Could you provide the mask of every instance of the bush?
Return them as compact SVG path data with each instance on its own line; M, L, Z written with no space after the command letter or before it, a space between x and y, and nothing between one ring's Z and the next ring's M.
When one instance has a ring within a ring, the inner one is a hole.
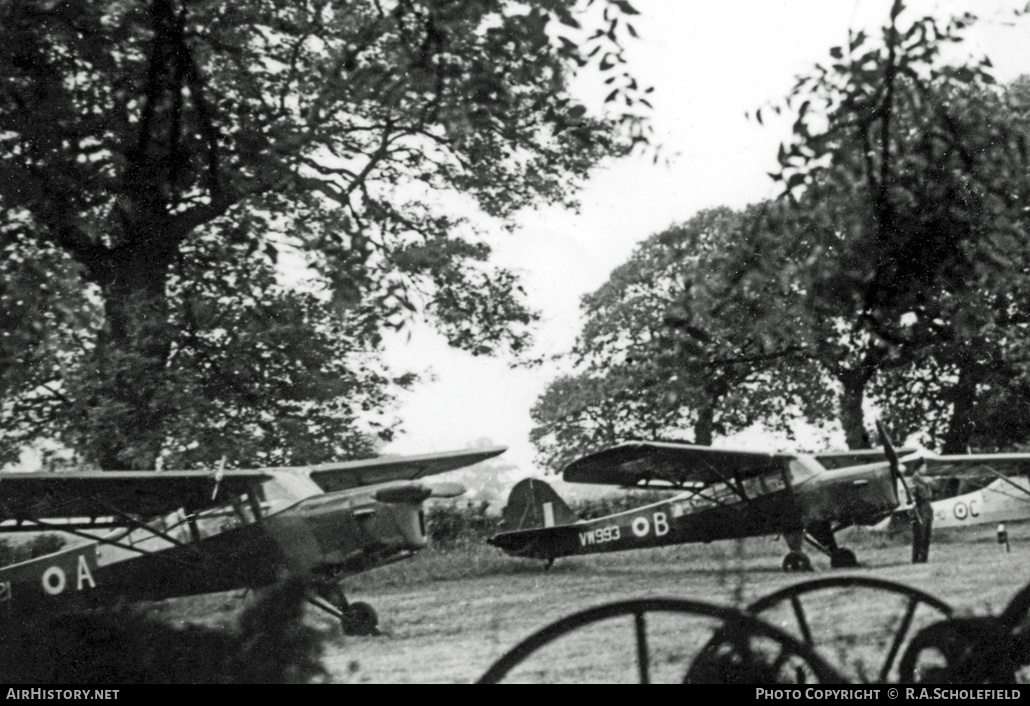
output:
M327 675L321 663L322 634L303 623L305 586L299 580L277 586L242 614L238 627L225 624L212 626L188 625L179 629L141 610L118 609L63 615L8 616L0 626L0 683L67 684L174 683L302 683Z
M447 549L483 542L500 531L500 518L487 515L487 503L474 504L464 506L452 505L438 505L428 508L426 517L427 523L427 532L432 547L439 549Z
M661 501L670 498L669 493L660 491L637 491L633 490L596 499L575 501L570 503L570 509L582 519L589 520L635 509L645 505Z

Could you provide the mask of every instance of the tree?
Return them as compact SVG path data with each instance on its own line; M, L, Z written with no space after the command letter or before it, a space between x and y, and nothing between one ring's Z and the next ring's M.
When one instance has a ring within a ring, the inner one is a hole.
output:
M958 41L971 15L944 24L926 17L898 30L901 3L896 3L878 45L862 33L852 36L848 49L831 48L832 63L800 78L785 107L797 113L792 143L779 151L781 170L772 176L785 185L784 198L736 214L708 212L643 244L602 290L584 300L589 318L578 346L590 354L578 376L563 378L541 401L537 411L539 439L573 438L584 447L612 443L632 423L658 425L691 420L697 444L757 421L789 432L788 417L800 416L818 426L837 418L852 449L871 445L862 415L869 395L894 418L899 432L923 432L949 452L964 451L973 439L989 447L1013 443L1025 427L1012 422L989 429L1005 403L1025 406L1027 359L1024 344L1030 299L1026 204L1030 195L1027 142L1030 135L1025 84L996 87L985 62L954 66L941 60L942 46ZM613 417L622 424L595 440L574 431L576 424L600 431ZM633 407L651 396L656 381L667 397Z
M935 387L950 417L942 448L949 453L968 448L978 391L999 373L998 355L1025 335L1028 280L1028 142L1030 131L1020 87L997 88L987 59L952 66L942 59L942 47L962 40L961 32L977 18L967 14L943 24L927 16L899 29L902 2L895 2L880 44L875 45L862 32L852 35L848 48L832 48L833 63L799 79L786 104L797 109L793 142L780 150L780 178L799 210L793 228L804 231L810 263L804 288L811 293L813 321L823 320L847 334L816 338L831 351L842 343L850 346L853 361L842 380L842 417L850 446L863 443L862 402L871 382L878 374L919 375L918 369L944 372L943 385ZM888 406L901 400L881 385ZM919 394L936 394L925 387Z
M778 319L790 292L771 290L782 283L791 286L791 278L771 277L761 282L762 292L750 289L758 280L740 281L741 274L754 270L746 262L753 254L751 236L769 232L749 225L764 212L765 206L755 206L742 213L723 208L702 211L684 223L648 238L635 249L628 262L615 269L606 284L582 300L586 321L572 353L576 373L559 377L550 385L531 412L538 425L531 433L544 465L555 470L582 454L631 438L674 438L708 446L716 436L733 433L759 422L791 436L793 412L802 410L810 419L824 419L830 407L821 378L797 342L781 346L783 331L769 337L760 322Z
M800 394L817 402L805 415L810 424L825 422L830 384L838 418L850 449L871 445L864 421L864 404L869 395L894 418L900 436L922 431L927 442L941 441L945 450L960 452L970 444L975 397L989 385L1004 387L1027 361L1021 347L1027 298L1025 220L1019 198L1000 208L993 224L987 203L997 204L997 195L1027 194L1025 142L1028 124L1017 109L1024 104L1018 87L956 86L944 80L924 87L905 80L896 85L897 103L887 112L882 104L874 113L892 115L886 147L890 171L885 178L867 151L879 129L868 128L851 112L859 98L819 97L845 111L827 122L839 131L812 137L806 127L813 98L802 105L796 131L798 143L779 156L787 166L813 159L810 170L775 175L791 185L784 200L754 209L738 236L725 244L711 264L709 282L733 282L704 303L684 292L677 317L683 330L703 331L716 316L745 323L764 348L766 357L777 357L780 385L793 383ZM701 375L735 359L701 349L695 359ZM882 63L863 54L855 63L877 76ZM886 207L871 195L884 177L889 183ZM890 212L892 237L882 234L880 207ZM963 152L991 155L986 161L965 159ZM856 93L877 91L856 79ZM930 430L943 420L948 433ZM816 153L826 140L826 153Z
M148 404L161 419L160 460L164 467L190 468L206 465L224 455L238 465L256 466L313 463L374 455L378 445L390 439L397 423L388 416L393 391L411 384L411 375L393 379L379 361L380 350L362 328L360 311L335 312L322 297L278 286L271 262L250 259L244 246L225 247L220 237L198 238L182 248L182 258L169 281L171 352ZM87 459L97 453L96 446L120 435L129 451L132 441L120 424L120 416L133 410L92 403L98 387L89 368L78 361L88 355L77 342L94 340L94 330L65 327L51 332L52 360L64 367L49 372L60 377L60 387L52 390L27 387L6 401L11 416L5 427L5 442L13 449L44 432L61 437ZM129 352L121 359L117 373L133 376L134 359Z
M485 265L490 249L474 215L506 219L522 207L540 202L573 204L575 189L598 161L647 142L646 126L634 112L645 92L628 73L614 71L624 60L620 43L636 10L624 0L587 1L587 14L578 14L573 0L546 0L529 6L492 0L365 0L261 1L109 0L95 3L6 2L0 9L0 209L0 252L4 253L5 328L0 343L3 395L50 395L64 412L40 421L62 429L68 415L91 421L66 438L101 468L152 467L165 448L177 405L161 398L174 386L171 361L200 339L181 335L189 322L175 307L191 286L186 280L176 294L175 267L211 238L274 264L284 252L301 257L326 285L333 302L374 346L382 326L400 327L413 314L427 314L451 343L479 354L525 348L533 315L522 302L515 277ZM583 68L609 75L609 103L625 109L595 118L568 93L570 77ZM196 279L211 274L211 261L193 260L181 268ZM27 422L4 403L2 429ZM600 28L588 36L577 15Z

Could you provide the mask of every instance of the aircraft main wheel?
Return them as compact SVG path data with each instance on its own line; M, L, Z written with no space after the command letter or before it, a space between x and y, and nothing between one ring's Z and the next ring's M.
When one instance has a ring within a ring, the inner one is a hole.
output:
M783 569L787 572L794 572L811 571L813 570L811 562L808 556L802 552L792 552L787 553L783 561Z
M362 602L357 602L349 605L344 611L341 621L343 630L346 635L372 635L377 634L378 617L376 612L369 604Z
M847 548L840 548L831 553L830 560L831 568L850 568L858 565L857 558L854 552Z

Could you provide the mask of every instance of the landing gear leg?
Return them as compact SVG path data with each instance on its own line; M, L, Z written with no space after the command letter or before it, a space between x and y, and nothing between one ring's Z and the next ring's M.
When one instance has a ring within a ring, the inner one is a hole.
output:
M812 565L808 556L801 551L803 539L803 531L794 531L783 534L790 550L783 560L783 570L789 572L812 571Z
M831 568L850 568L858 565L857 558L852 550L838 546L833 532L830 523L827 521L808 526L807 532L813 540L824 548L830 559Z
M343 591L337 583L328 581L319 585L315 589L319 600L308 599L312 604L324 610L340 620L344 635L378 635L378 617L375 610L368 604L363 602L348 603Z

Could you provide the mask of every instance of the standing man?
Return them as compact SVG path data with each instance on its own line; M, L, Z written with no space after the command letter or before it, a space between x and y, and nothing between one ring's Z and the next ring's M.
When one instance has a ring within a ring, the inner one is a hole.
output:
M918 476L913 477L912 495L913 499L912 518L913 548L912 563L927 563L929 549L931 541L933 514L932 501L932 491L928 484Z

